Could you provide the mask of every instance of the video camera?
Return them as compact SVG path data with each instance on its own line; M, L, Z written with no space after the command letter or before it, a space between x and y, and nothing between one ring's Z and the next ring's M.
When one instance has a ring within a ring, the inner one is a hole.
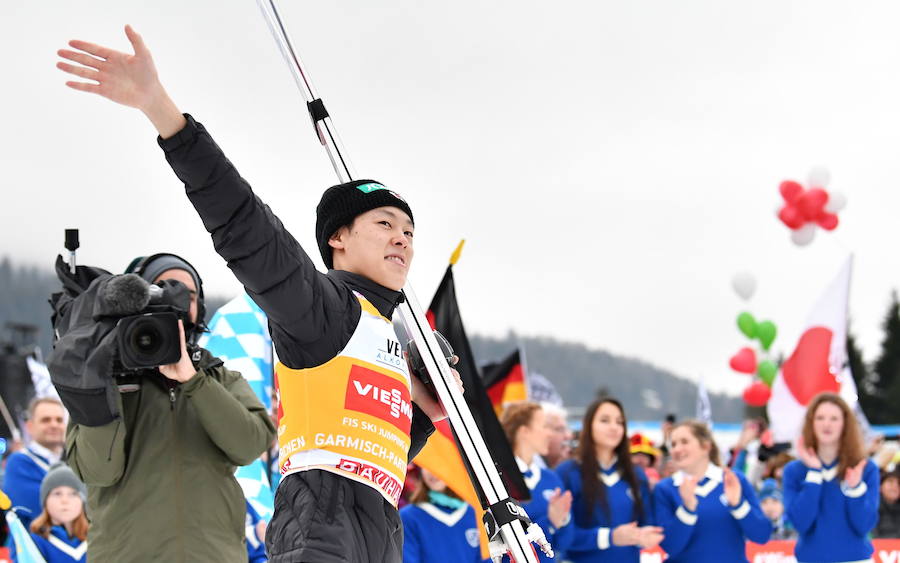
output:
M104 316L119 317L115 329L117 333L116 344L121 371L138 371L178 362L181 356L181 349L178 324L180 318L186 326L190 323L189 315L190 297L188 288L182 283L172 280L164 280L151 285L134 273L111 277L98 297L105 303L97 303L109 307ZM119 372L118 366L114 366L114 372Z
M115 335L115 344L112 356L112 374L120 374L149 369L178 362L181 356L178 320L183 320L187 330L191 325L189 314L191 297L188 288L183 284L174 280L164 280L152 285L135 273L113 275L99 268L76 265L75 251L80 247L77 229L66 229L65 246L70 252L69 264L65 264L60 257L57 262L57 272L69 300L78 303L83 312L81 322L103 324L105 331ZM52 301L55 310L61 308L62 294ZM60 333L55 314L54 324L58 338ZM105 339L107 348L112 343Z
M189 317L191 302L190 290L182 283L172 280L151 284L135 273L115 275L101 268L76 264L75 250L79 245L76 230L67 230L65 247L71 252L68 264L58 255L56 262L56 271L63 289L51 296L54 347L47 360L52 381L75 424L91 426L107 424L119 416L117 376L135 374L179 361L181 354L178 320L184 320L186 333L194 332Z

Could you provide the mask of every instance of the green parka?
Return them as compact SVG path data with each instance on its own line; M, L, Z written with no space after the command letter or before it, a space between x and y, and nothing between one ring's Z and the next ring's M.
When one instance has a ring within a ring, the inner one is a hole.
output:
M268 448L275 436L275 429L265 409L241 375L225 368L222 361L203 350L195 363L198 373L183 385L172 382L157 372L119 382L122 418L101 427L70 425L67 436L67 461L88 487L88 514L90 522L88 560L98 562L224 562L245 563L248 557L245 544L245 499L233 473L237 466L249 464Z

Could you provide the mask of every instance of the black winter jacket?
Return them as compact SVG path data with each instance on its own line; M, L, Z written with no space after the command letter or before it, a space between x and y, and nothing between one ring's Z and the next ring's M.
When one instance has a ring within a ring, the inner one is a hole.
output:
M359 321L362 309L352 291L358 291L387 318L391 318L396 307L402 301L402 294L379 285L361 276L344 271L332 270L325 274L318 271L310 258L270 209L255 194L202 125L186 114L187 125L172 137L158 140L172 169L185 185L187 194L211 236L215 247L251 297L267 314L273 342L280 361L292 369L310 368L323 364L338 354L348 342ZM434 427L426 414L414 404L409 461L421 450Z

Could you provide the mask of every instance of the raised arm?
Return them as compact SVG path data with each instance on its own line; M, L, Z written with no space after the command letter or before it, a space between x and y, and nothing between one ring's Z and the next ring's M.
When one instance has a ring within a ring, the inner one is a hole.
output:
M170 165L184 185L190 199L211 236L215 247L254 300L267 314L280 360L291 367L299 368L317 365L327 360L343 347L349 334L346 323L355 324L355 317L347 311L359 307L355 298L318 272L309 257L272 212L253 192L202 125L180 112L160 83L151 55L138 34L126 25L126 34L134 47L134 54L130 55L84 41L71 41L70 45L80 51L60 50L59 56L80 64L58 63L59 69L97 83L72 81L66 84L74 89L97 94L145 113L160 134L160 144ZM313 342L318 346L299 346Z

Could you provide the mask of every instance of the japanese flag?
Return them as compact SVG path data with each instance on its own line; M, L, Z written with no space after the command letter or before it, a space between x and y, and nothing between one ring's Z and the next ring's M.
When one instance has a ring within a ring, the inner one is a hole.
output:
M815 304L808 317L805 330L800 337L793 353L783 365L772 387L772 395L768 404L768 414L773 437L776 442L794 442L801 432L806 406L816 394L827 391L840 394L853 411L859 412L856 387L848 366L846 350L847 313L852 266L852 254L845 261L838 273Z

